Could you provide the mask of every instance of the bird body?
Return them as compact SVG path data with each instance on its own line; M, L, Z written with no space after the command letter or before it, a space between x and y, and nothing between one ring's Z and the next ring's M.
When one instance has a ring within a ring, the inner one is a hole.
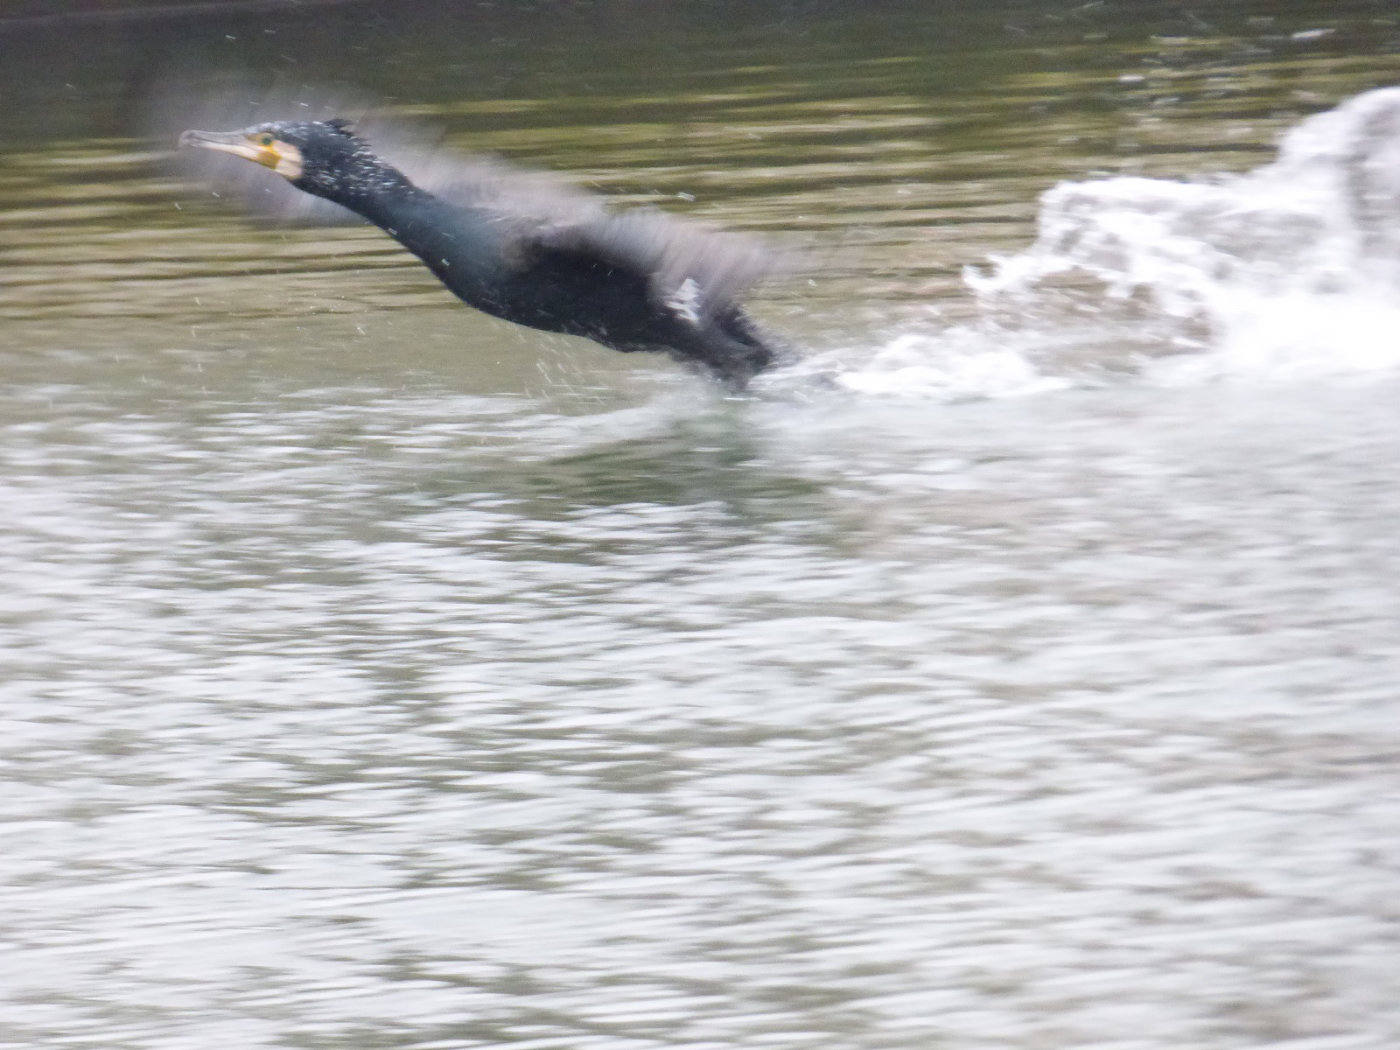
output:
M761 252L747 242L686 227L658 213L636 210L614 214L580 191L542 195L507 191L497 181L468 187L461 200L449 200L425 190L376 155L340 121L270 123L231 133L185 132L180 143L232 153L271 168L300 189L342 205L385 231L421 260L444 285L467 304L486 313L532 328L581 336L620 351L661 351L703 368L736 389L779 358L779 351L765 340L738 304L737 295L769 268Z

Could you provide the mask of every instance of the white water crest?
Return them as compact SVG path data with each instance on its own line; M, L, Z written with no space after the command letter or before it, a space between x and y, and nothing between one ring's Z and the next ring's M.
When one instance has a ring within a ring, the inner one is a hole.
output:
M1304 121L1284 137L1276 161L1241 176L1205 176L1189 181L1128 177L1061 183L1042 195L1036 239L1027 249L964 275L981 311L973 326L942 333L902 334L881 349L866 368L842 378L843 384L864 392L902 391L941 397L1025 392L1068 377L1077 383L1127 371L1157 382L1190 382L1226 376L1281 380L1400 369L1400 86L1370 91Z

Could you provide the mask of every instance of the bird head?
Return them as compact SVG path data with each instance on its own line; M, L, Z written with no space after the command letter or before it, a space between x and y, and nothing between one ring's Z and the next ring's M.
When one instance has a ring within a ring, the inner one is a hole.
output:
M180 145L231 153L267 167L302 189L327 197L341 183L355 178L369 154L363 142L352 134L349 122L339 119L324 121L288 121L270 122L231 132L185 131L179 138Z

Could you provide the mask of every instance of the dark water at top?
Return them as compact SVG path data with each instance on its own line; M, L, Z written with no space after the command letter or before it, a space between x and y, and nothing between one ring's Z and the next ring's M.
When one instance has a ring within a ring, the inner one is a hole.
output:
M226 5L225 14L108 5L76 18L24 3L0 11L0 708L5 720L0 905L0 1046L161 1050L517 1047L544 1050L1012 1048L1389 1050L1400 1043L1400 594L1400 426L1400 97L1400 16L1390 3L1114 4L838 4ZM754 311L806 348L811 364L730 399L668 363L505 326L459 307L376 229L268 223L258 183L232 187L171 161L173 132L337 94L389 126L413 119L450 149L492 151L640 203L811 245L818 265L760 291Z

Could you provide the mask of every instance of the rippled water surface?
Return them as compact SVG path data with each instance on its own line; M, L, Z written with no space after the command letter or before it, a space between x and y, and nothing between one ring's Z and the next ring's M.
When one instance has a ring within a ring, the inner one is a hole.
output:
M939 3L452 6L252 5L55 17L35 4L0 17L0 132L0 709L5 716L0 889L0 1045L111 1050L430 1048L1018 1048L1389 1050L1400 1043L1400 594L1400 310L1400 92L1400 17L1389 3L1001 5L974 15ZM261 189L172 161L172 130L330 94L373 102L384 127L414 119L447 149L492 151L622 197L807 246L809 267L758 292L753 311L806 349L806 363L729 398L669 362L506 326L461 308L374 228L268 222Z

